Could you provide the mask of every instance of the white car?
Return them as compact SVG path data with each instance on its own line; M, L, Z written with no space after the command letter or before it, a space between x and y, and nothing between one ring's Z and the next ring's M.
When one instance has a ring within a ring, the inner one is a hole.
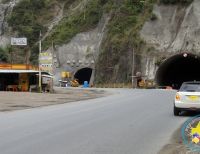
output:
M174 105L174 115L177 116L182 112L180 111L185 111L189 110L193 111L196 110L200 110L200 82L194 81L192 82L185 82L181 85L180 90L176 93Z

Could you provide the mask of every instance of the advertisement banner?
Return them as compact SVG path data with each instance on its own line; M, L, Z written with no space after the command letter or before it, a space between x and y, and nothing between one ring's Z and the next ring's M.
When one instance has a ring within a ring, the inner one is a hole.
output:
M53 70L53 63L52 65L53 60L52 53L46 52L42 52L41 54L40 52L39 58L39 62L41 71L45 71L52 74Z

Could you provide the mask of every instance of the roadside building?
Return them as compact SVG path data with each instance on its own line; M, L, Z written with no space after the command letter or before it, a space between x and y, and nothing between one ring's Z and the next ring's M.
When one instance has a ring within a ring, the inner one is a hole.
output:
M38 87L39 75L38 77L39 71L38 67L30 65L18 64L0 64L0 91L33 91L33 90L37 91ZM42 87L43 91L50 91L52 90L53 80L52 76L48 73L46 72L42 72Z

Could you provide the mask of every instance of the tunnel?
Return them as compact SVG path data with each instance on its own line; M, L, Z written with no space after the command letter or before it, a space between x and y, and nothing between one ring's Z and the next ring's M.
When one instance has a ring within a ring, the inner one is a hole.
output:
M200 57L194 54L188 53L182 53L173 56L167 59L161 64L156 73L155 79L158 86L170 86L175 89L179 89L182 83L188 81L200 81Z
M79 84L83 84L85 82L83 81L88 81L89 84L92 73L92 69L90 68L83 68L79 70L75 73L74 78L77 79L78 79Z

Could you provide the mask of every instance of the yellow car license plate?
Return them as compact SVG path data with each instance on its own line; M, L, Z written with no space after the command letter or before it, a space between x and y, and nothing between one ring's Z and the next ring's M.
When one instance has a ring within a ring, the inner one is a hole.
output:
M193 101L195 101L199 100L199 96L189 96L189 99Z

